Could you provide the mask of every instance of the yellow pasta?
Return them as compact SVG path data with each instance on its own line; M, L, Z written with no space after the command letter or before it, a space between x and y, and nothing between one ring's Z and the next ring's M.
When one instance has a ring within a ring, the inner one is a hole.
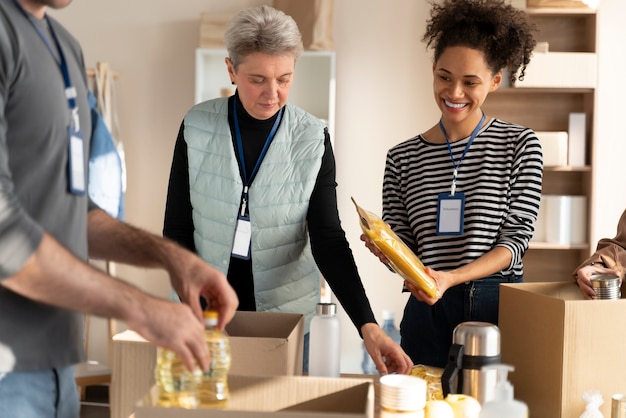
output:
M389 259L391 267L401 276L415 285L426 293L429 297L434 298L438 296L438 289L436 283L425 271L424 265L419 259L410 249L389 227L382 219L372 213L360 208L352 198L360 218L361 229L364 233L381 252Z

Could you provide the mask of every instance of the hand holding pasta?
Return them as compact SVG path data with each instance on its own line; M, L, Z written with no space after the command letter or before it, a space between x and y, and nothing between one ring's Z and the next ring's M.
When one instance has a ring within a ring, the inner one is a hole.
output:
M361 228L363 232L372 242L390 261L390 265L397 274L409 281L425 292L430 297L435 299L438 295L438 289L435 280L428 275L425 271L424 265L405 243L399 238L381 218L374 214L359 207L354 199L352 200L359 215Z

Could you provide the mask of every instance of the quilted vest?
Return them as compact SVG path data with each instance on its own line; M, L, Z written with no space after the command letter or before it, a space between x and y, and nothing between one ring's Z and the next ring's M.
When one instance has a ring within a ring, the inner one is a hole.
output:
M315 312L315 305L319 302L321 276L311 253L306 221L310 198L319 172L324 151L324 124L298 107L286 104L282 122L249 189L248 205L252 229L251 246L252 267L257 311L277 311L301 313L305 315L305 331L308 332L310 322ZM198 254L205 260L227 274L244 184L241 178L238 161L234 150L228 118L228 98L220 98L197 104L186 114L184 122L184 136L187 143L191 202L194 227L194 240Z

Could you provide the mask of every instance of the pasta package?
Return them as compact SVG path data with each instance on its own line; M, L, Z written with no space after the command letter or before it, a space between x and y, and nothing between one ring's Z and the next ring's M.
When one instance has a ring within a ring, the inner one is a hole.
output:
M427 400L444 400L441 378L443 374L443 369L421 364L413 366L410 375L419 377L423 379L427 382Z
M438 294L438 289L435 280L426 273L424 265L421 261L411 250L390 228L380 217L360 207L352 197L352 199L360 219L360 225L363 232L382 253L389 259L391 268L402 277L412 283L427 294L430 298L436 298Z

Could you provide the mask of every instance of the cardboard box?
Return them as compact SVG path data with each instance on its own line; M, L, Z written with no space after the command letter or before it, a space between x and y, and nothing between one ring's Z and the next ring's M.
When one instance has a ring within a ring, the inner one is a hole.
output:
M553 166L561 167L568 165L568 141L569 139L568 132L562 131L535 131L536 134L541 144L543 155L543 159L544 167Z
M585 409L584 392L595 390L601 392L604 402L600 409L605 417L611 416L611 396L616 393L626 393L626 299L614 300L584 300L577 286L572 282L504 284L500 286L499 325L501 336L502 362L515 366L515 371L509 374L514 390L514 397L527 403L531 418L566 418L579 417Z
M271 312L250 312L238 311L226 328L230 336L232 360L230 374L235 375L279 376L284 375L302 375L304 324L304 315L300 314ZM132 412L133 406L154 384L154 366L156 362L156 347L132 331L125 331L113 336L113 358L111 392L111 418L127 418Z
M300 314L269 312L256 312L238 311L230 323L226 326L226 330L230 336L232 360L231 374L270 376L291 375L302 375L304 332L304 315Z
M229 23L235 15L235 11L230 13L201 13L199 48L225 48L224 35Z
M525 88L595 88L597 81L597 57L595 53L577 52L539 52L535 50L526 69L524 80L516 80L514 87Z
M271 377L253 376L229 376L230 398L226 409L200 409L164 408L156 406L159 390L155 387L140 401L135 409L135 418L215 418L248 417L263 418L267 417L282 418L305 418L309 417L334 418L371 418L374 413L374 389L372 379L346 378L328 378L297 376L275 376Z

